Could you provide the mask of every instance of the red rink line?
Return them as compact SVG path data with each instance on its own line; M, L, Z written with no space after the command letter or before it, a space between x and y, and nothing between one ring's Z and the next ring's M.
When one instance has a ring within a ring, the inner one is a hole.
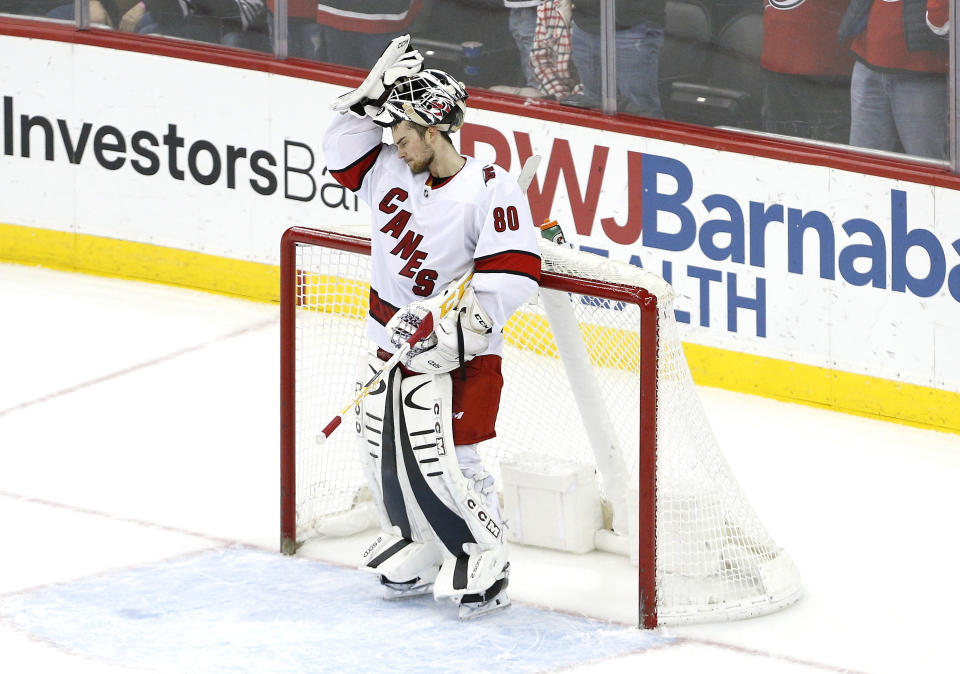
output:
M0 626L5 627L11 632L20 636L32 643L55 651L63 655L79 658L92 665L105 666L121 671L125 669L133 671L129 665L121 662L95 656L68 648L52 640L39 636L20 627L8 618L0 617Z
M681 637L682 642L712 647L742 654L768 658L784 662L842 674L870 674L863 671L833 665L829 665L817 662L769 652L761 650L728 644L705 639Z
M217 544L218 547L241 546L249 548L275 552L274 549L208 534L140 519L125 517L107 512L16 493L0 489L0 498L8 498L12 500L39 505L80 514L103 518L115 522L135 525L157 530L203 539ZM17 594L26 590L18 590Z
M794 665L840 674L870 674L860 670L856 670L793 657L766 651L744 647L708 640L690 637L670 637L674 641L644 648L630 652L616 654L600 658L591 659L554 669L544 670L544 674L557 672L574 671L585 666L607 662L612 662L635 655L641 655L655 651L663 651L685 645L695 645L711 647L738 654L770 659Z
M73 386L32 400L21 403L0 411L0 416L55 399L130 373L169 361L189 353L195 352L213 344L233 338L259 329L278 322L279 318L272 318L251 325L233 332L212 339L159 357Z
M555 672L560 672L573 671L586 666L608 662L613 662L617 660L656 651L665 651L671 648L685 643L684 638L676 638L675 642L663 643L635 650L597 658L592 658L579 662L548 670L544 670L539 674L551 674ZM618 624L617 621L611 621L612 624Z

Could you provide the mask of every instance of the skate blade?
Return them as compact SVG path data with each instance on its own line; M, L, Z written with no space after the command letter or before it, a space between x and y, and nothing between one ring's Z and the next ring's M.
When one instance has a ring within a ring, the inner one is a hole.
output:
M508 596L501 595L488 602L479 606L473 606L461 605L459 609L459 620L464 621L476 619L484 616L504 610L510 607L511 602Z
M400 601L425 596L432 596L433 592L433 585L412 588L407 590L397 590L385 587L383 592L382 599L386 601Z

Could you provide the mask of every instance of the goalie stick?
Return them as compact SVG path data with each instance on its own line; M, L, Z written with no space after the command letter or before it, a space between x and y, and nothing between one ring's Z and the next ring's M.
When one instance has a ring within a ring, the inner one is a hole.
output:
M518 176L517 181L522 192L526 194L529 187L536 173L542 158L540 155L531 155L524 163Z
M385 372L389 372L418 341L430 335L434 328L434 316L432 312L427 314L417 329L404 343L360 389L352 400L321 430L316 439L318 444L322 444L341 424L344 415L366 397L377 384ZM473 275L473 269L470 269L459 279L447 287L442 295L434 300L439 303L438 316L443 317L455 307L463 296ZM525 162L517 179L521 191L525 194L536 173L541 160L541 155L532 155Z

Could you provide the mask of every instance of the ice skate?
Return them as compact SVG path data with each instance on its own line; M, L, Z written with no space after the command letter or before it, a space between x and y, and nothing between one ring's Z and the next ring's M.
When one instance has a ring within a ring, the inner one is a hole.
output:
M392 581L381 575L379 578L383 589L383 600L392 601L407 599L427 595L432 595L434 582L431 580L426 580L422 578L418 578L413 580L400 582Z
M478 618L488 614L500 611L509 607L511 602L506 591L508 586L509 564L503 569L503 575L489 588L482 593L466 594L460 599L459 620L463 621Z

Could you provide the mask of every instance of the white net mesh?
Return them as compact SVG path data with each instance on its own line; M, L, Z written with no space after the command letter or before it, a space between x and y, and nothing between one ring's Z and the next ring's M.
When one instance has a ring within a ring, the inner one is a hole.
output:
M516 313L504 331L503 386L496 438L480 445L486 468L500 480L500 462L598 465L602 496L613 506L615 528L626 534L626 522L635 522L640 449L640 306L604 296L611 290L640 287L657 297L659 321L657 412L656 594L659 623L672 623L738 618L770 612L795 601L801 592L798 574L787 554L773 542L740 490L715 441L683 355L673 311L673 291L662 279L630 265L546 244L543 271L574 278L583 292L545 290ZM353 392L359 363L368 346L363 335L368 296L368 257L319 245L296 245L296 511L297 541L316 535L340 535L373 526L376 521L367 494L353 428L341 428L321 447L315 437ZM639 532L639 546L650 540L647 532ZM340 230L360 237L365 229ZM347 413L343 424L352 425L353 417Z
M660 362L658 388L657 507L657 584L659 621L668 623L691 622L723 617L729 619L769 613L797 601L802 593L799 575L788 554L771 539L741 490L719 449L696 391L680 342L671 302L660 308Z

